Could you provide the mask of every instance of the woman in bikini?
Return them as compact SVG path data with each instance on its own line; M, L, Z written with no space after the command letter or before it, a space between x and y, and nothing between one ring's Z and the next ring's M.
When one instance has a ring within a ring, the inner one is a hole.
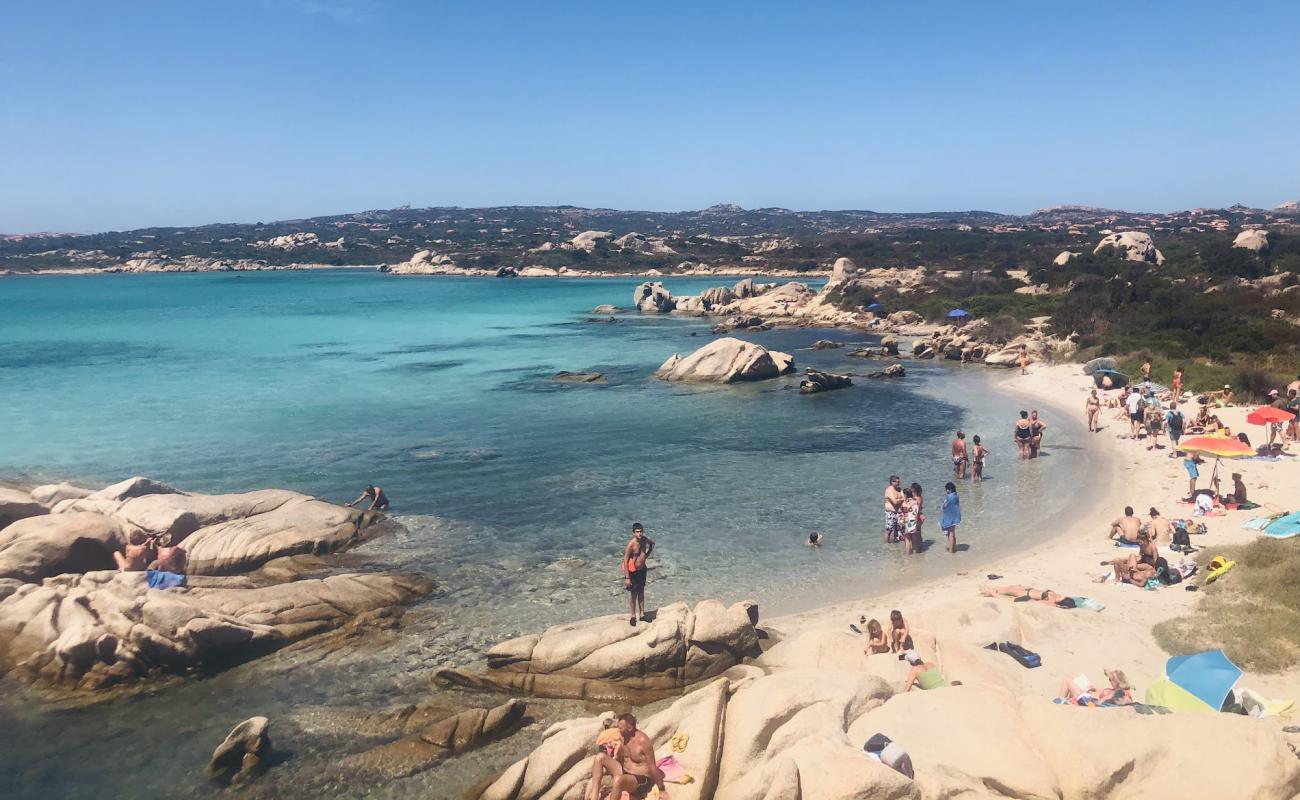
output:
M1180 364L1176 369L1173 374L1171 385L1172 392L1175 400L1180 399L1183 381L1183 368Z
M1022 410L1020 413L1020 418L1015 425L1013 435L1013 440L1017 447L1020 459L1029 459L1030 444L1033 434L1028 412Z
M1093 389L1090 394L1086 402L1085 409L1089 432L1095 433L1099 430L1098 425L1098 421L1101 405L1096 389Z
M987 447L982 445L980 437L977 435L973 437L972 470L972 480L975 482L981 482L983 478L983 472L986 458L990 452Z
M1104 703L1115 705L1128 705L1133 703L1132 687L1125 674L1120 670L1104 670L1109 685L1106 689L1099 690L1082 674L1072 677L1063 678L1058 696L1063 700L1077 705L1088 706Z

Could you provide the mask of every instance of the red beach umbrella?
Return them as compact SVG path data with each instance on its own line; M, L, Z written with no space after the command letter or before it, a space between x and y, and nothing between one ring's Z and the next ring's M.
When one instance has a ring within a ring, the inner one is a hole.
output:
M1248 423L1258 425L1265 425L1269 423L1282 423L1287 422L1294 418L1294 414L1288 411L1269 406L1265 406L1256 409L1249 414L1246 419Z

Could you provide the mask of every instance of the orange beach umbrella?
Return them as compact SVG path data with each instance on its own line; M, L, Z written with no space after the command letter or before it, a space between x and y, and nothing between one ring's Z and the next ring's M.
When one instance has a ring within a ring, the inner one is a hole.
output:
M1255 450L1248 445L1235 438L1212 436L1206 435L1181 440L1178 445L1178 449L1191 453L1212 456L1218 458L1241 458L1255 455Z

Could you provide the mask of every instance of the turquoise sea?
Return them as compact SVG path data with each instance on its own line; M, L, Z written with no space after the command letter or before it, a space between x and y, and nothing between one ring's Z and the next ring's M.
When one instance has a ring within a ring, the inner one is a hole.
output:
M420 569L437 580L440 594L410 610L403 628L363 648L307 658L299 648L160 692L77 711L46 709L6 683L0 703L0 795L49 797L162 796L156 792L202 791L205 757L233 724L252 714L269 714L280 737L304 756L329 745L303 719L315 709L418 702L436 665L471 663L485 644L557 622L625 609L617 561L632 521L642 521L658 544L647 597L652 604L714 597L758 600L764 614L800 609L942 574L1049 535L1090 473L1081 424L1049 413L1044 459L1016 462L1009 432L1018 407L984 368L910 361L903 381L857 380L849 390L798 396L796 376L732 388L668 385L650 376L663 359L711 341L708 320L622 313L616 325L587 321L596 304L627 305L639 279L488 279L390 276L369 270L300 272L0 277L0 480L31 482L65 479L97 486L139 473L204 493L281 486L346 503L371 481L388 493L400 528L347 557L359 569ZM890 472L924 484L934 540L943 484L949 477L948 442L957 428L983 435L993 452L986 485L962 485L964 553L949 557L939 545L912 560L880 541L881 493ZM797 365L864 373L881 365L809 346L820 338L870 345L876 337L844 331L780 330L742 336L795 355ZM450 796L516 755L507 741L463 763L365 792L385 796ZM558 370L602 371L606 385L559 384L549 379ZM674 294L694 294L721 279L667 279ZM827 546L814 552L801 544L812 529L825 533ZM276 769L292 775L294 758Z

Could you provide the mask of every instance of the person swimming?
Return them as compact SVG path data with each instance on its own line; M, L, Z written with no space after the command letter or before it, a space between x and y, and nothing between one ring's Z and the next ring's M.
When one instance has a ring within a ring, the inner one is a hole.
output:
M824 540L824 536L819 532L813 531L815 532L810 532L806 541L805 545L812 548L820 547Z

